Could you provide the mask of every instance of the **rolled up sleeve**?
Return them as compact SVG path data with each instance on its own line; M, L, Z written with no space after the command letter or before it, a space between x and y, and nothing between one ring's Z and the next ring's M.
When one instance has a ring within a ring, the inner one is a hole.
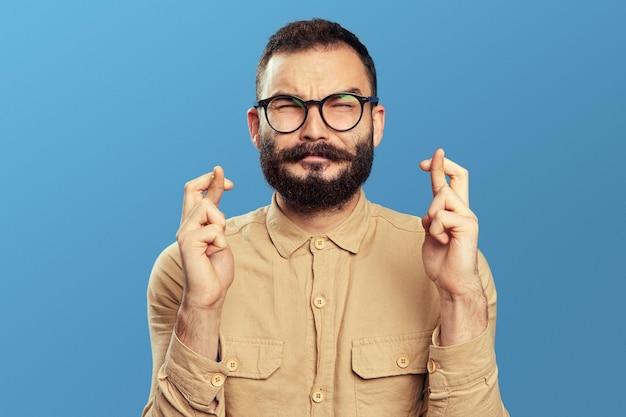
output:
M476 338L463 344L443 347L438 346L433 342L430 348L430 355L427 365L429 377L428 416L498 417L504 417L509 415L502 402L498 384L498 373L491 329L488 325L486 331ZM438 340L439 326L433 335L433 341Z

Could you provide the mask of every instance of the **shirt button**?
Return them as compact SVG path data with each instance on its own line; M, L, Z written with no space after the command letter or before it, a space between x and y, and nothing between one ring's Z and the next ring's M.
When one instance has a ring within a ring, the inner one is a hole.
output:
M409 365L409 361L408 357L404 356L400 356L396 361L397 366L400 368L404 369L408 367Z
M313 303L316 308L321 309L325 307L326 303L326 301L324 297L322 296L318 296L314 299Z
M324 392L320 389L319 389L312 394L312 400L316 403L320 403L324 401L325 397Z
M232 359L231 360L227 361L226 365L229 370L229 371L233 372L238 370L239 366L238 360Z
M325 246L325 240L322 238L315 238L314 241L314 245L316 249L320 250L324 248Z
M224 375L220 373L216 373L212 375L211 380L211 384L215 387L220 387L224 384L225 380L226 379Z
M436 362L432 359L429 359L427 365L428 372L431 373L431 374L436 372L437 370Z

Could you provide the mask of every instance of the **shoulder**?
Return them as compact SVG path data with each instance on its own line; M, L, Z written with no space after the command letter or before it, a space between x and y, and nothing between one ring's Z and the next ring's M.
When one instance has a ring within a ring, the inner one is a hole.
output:
M384 253L387 257L395 262L411 263L421 264L421 246L425 238L425 234L420 217L400 212L368 201L367 214L368 212L368 224L362 247L368 247L376 253Z
M176 305L182 294L183 282L182 264L178 244L175 242L165 248L158 256L153 266L150 276L148 288L148 296L151 304L169 305L172 307Z
M265 227L266 218L269 206L264 206L245 214L228 218L226 222L226 235L229 236L235 235L250 227L259 226Z
M417 216L399 212L384 206L368 201L369 216L373 221L382 226L385 226L400 231L404 231L410 233L424 234L424 229L421 222L421 218Z

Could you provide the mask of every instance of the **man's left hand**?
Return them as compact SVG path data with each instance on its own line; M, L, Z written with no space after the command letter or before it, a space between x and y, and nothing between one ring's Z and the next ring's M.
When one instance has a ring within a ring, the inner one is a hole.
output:
M427 213L421 220L427 234L422 249L425 272L438 288L441 301L441 345L461 344L481 334L487 326L487 305L485 296L477 270L478 242L478 219L469 206L469 175L466 169L445 157L443 149L438 149L431 159L420 162L421 169L430 172L432 185L433 199ZM450 178L449 185L446 177Z

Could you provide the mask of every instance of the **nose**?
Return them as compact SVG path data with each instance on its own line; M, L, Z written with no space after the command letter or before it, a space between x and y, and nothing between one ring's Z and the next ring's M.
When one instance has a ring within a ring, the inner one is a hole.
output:
M300 139L304 141L310 141L327 140L329 137L329 129L321 116L320 109L320 104L309 104L307 117L303 125L300 129Z

